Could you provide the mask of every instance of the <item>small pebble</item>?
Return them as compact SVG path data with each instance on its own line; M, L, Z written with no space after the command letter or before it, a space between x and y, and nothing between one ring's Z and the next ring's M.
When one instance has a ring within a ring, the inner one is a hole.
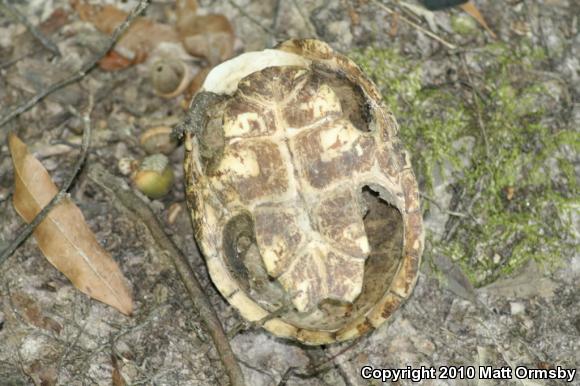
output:
M521 314L525 312L525 306L523 303L519 302L511 302L510 305L510 312L512 315L516 315Z

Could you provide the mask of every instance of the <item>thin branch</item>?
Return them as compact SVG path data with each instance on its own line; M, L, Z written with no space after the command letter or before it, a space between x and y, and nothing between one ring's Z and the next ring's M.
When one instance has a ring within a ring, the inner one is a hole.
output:
M17 249L19 245L29 237L36 228L47 216L52 209L64 198L68 196L68 192L77 176L81 170L86 159L90 145L91 133L90 113L92 112L93 104L92 95L89 99L89 104L82 115L81 120L83 124L83 134L81 148L81 152L73 168L73 171L60 190L52 199L35 217L32 222L26 225L16 238L0 253L0 264L12 254Z
M291 303L289 302L284 304L273 312L270 313L261 319L257 321L253 322L249 322L243 321L244 322L239 322L230 329L227 333L228 338L232 339L239 333L249 327L257 328L262 327L269 321L284 315L291 307Z
M29 31L42 45L44 47L55 55L58 56L62 56L56 44L54 43L48 38L38 29L32 24L28 20L23 14L19 12L17 8L12 5L8 0L0 0L1 3L5 10L15 18L26 27Z
M227 0L230 5L236 9L239 13L261 29L265 32L271 35L275 35L275 31L271 28L263 25L262 23L236 3L235 2L234 0Z
M187 290L194 305L208 333L211 337L231 382L235 386L245 386L243 375L218 317L187 259L171 239L164 232L163 227L154 213L144 202L129 189L123 181L108 173L102 165L96 164L90 167L88 174L89 178L103 188L110 194L114 195L115 199L129 212L138 217L139 221L144 223L161 251L170 258Z
M456 46L433 33L429 31L402 15L399 15L399 19L413 27L426 35L439 42L448 48L453 50L457 48ZM395 11L383 4L378 0L371 0L378 6L385 11L390 14L395 14Z
M282 1L280 0L274 0L274 6L272 14L273 14L272 19L271 27L272 33L270 37L271 43L272 46L276 45L277 41L276 40L276 35L277 33L280 16L282 5Z
M299 4L297 0L292 0L292 4L295 9L303 20L305 25L308 29L309 34L313 37L315 38L319 38L319 36L317 32L315 27L310 19L311 18L308 18L304 12L303 8L303 4Z
M471 76L465 57L462 53L460 56L463 67L469 82L472 86L471 90L474 103L475 111L476 109L478 127L480 128L481 134L483 138L487 158L490 159L490 148L487 133L486 127L483 120L479 96L475 89L475 84Z
M18 106L0 119L0 128L16 117L30 109L49 95L69 85L77 82L81 80L88 74L97 67L98 62L112 49L118 40L127 30L136 18L145 12L151 0L140 0L139 4L132 10L123 23L120 24L114 31L107 45L96 55L82 67L79 71L67 78L52 84L44 90L38 93L28 100Z
M449 241L454 235L460 223L461 218L450 217L445 225L451 224L450 228L444 232L441 238L442 241ZM481 190L483 186L483 182L480 178L475 184L475 193L468 204L465 207L465 211L470 214L472 209L475 203L479 198L481 194ZM479 224L476 219L476 224ZM455 219L457 221L451 221Z
M442 212L451 216L465 218L469 217L469 215L459 212L446 210L443 206L443 205L433 198L423 193L420 193L420 196L428 201L432 203Z
M271 27L270 27L273 32L276 32L278 27L279 18L281 9L281 5L282 1L280 0L274 0L273 18L272 22Z
M303 367L289 367L283 375L277 386L285 386L291 377L297 377L303 379L308 379L313 378L330 370L331 369L340 367L338 360L340 356L349 351L364 341L364 337L359 337L334 353L333 353L322 348L315 349L325 357L316 363L312 363ZM308 353L316 352L314 350L305 352L309 357L312 356Z

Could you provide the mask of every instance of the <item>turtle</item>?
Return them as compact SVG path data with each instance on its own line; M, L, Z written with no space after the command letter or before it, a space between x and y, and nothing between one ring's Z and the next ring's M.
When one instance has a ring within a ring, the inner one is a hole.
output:
M272 49L242 54L213 68L192 100L184 133L186 198L193 222L195 239L204 257L211 279L221 294L247 321L263 327L276 336L297 341L307 345L321 345L356 338L384 323L411 293L416 281L424 243L424 236L418 188L409 155L398 138L398 124L373 83L352 60L336 52L326 43L313 39L293 39L281 43Z

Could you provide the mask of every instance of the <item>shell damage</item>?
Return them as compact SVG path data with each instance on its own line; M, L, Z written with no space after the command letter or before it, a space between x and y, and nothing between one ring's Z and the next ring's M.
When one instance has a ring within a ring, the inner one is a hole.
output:
M249 321L264 321L264 327L276 335L296 339L307 344L321 344L353 338L383 323L409 294L415 282L423 244L423 233L417 186L409 161L398 140L396 122L382 103L377 89L351 60L334 52L324 43L314 40L293 40L281 44L277 49L242 55L217 67L208 76L201 91L221 96L203 110L203 123L186 137L186 157L185 161L187 192L197 240L206 259L212 280L225 298Z

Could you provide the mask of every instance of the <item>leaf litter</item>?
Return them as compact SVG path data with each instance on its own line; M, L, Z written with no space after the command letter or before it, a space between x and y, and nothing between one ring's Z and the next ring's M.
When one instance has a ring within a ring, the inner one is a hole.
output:
M468 362L478 342L493 351L510 346L502 354L515 355L520 345L511 345L514 334L534 349L534 357L567 363L578 363L577 339L562 340L562 336L577 337L573 308L568 305L578 303L578 291L572 282L556 282L558 296L549 303L529 301L527 295L508 295L512 297L523 297L526 309L514 319L504 313L505 291L498 292L496 299L485 302L491 305L507 323L503 326L493 319L484 319L462 300L449 295L449 291L442 291L429 274L423 274L412 299L389 328L378 331L365 342L365 351L358 353L352 351L343 357L357 366L371 361L377 365L392 367L401 366L403 360L413 365L417 363L436 364ZM197 371L211 366L205 355L195 356L201 350L196 341L184 334L183 325L197 325L186 300L171 283L173 276L161 266L154 256L146 252L145 257L132 255L140 241L126 237L127 233L135 232L135 224L121 224L111 221L112 232L120 232L119 238L123 239L123 254L127 256L126 269L130 277L139 276L139 285L134 288L153 311L139 309L139 315L148 320L139 326L139 332L130 332L109 346L105 339L94 338L117 333L117 328L99 329L101 313L96 316L93 308L87 318L87 333L79 332L80 342L70 341L72 356L65 357L59 382L70 384L72 379L99 384L111 384L111 365L110 352L102 353L90 352L92 364L75 362L77 356L83 356L88 347L99 345L118 354L120 371L130 384L154 380L169 384L195 382L199 384L218 384L220 370ZM342 28L341 20L329 20L325 29L315 24L319 36L344 52L370 45L400 48L407 58L420 58L426 61L426 71L419 85L428 88L431 83L442 83L452 77L455 64L454 57L446 55L439 44L427 41L403 23L389 40L383 28L396 25L368 1L355 0L347 2L357 9L361 20L356 29ZM531 28L523 41L538 39L538 34L545 30L548 36L547 43L558 54L564 50L552 46L566 41L555 28L570 29L572 35L577 29L571 19L561 13L567 9L562 2L550 2L553 6L540 6L543 18L538 28L537 14L539 5L535 2L511 2L503 4L483 0L476 2L502 41L517 42L521 35L513 36L507 28L510 20L529 20ZM240 359L259 370L268 372L267 378L250 369L252 385L272 384L289 363L299 363L292 353L306 361L303 351L272 340L260 331L251 331L235 337L233 344ZM136 86L140 80L132 68L126 74L92 73L92 79L102 79L106 75L133 78L127 85L128 95L140 96L129 100L115 93L115 109L111 111L108 103L101 109L112 118L100 119L105 122L122 121L129 115L127 107L132 107L143 115L135 114L138 124L130 129L139 133L145 129L152 117L164 122L165 111L181 113L179 109L170 110L181 98L163 101L144 91L147 84L142 82L142 88ZM236 29L246 48L264 44L272 37L263 37L263 30L249 22L235 10L229 10L228 5L215 2L205 11L223 13L236 23ZM447 28L440 34L467 50L480 50L489 39L480 28L472 28L468 35L456 30L451 37ZM5 272L4 281L14 286L17 281L7 274L32 282L39 276L44 281L47 274L24 271L30 267L30 258L23 262L22 252L17 264ZM265 25L269 22L271 3L265 2L231 0L237 4L243 3L245 11ZM279 30L288 36L301 35L292 24L292 2L282 2ZM542 67L569 82L578 79L566 74L567 68L577 74L578 65L570 55L568 60L553 59L558 67ZM85 212L87 219L100 222L108 221L117 214L97 196L95 200L101 207ZM141 154L131 142L118 143L116 149L124 149L122 154ZM420 355L408 342L408 337L436 349L424 350ZM520 202L526 193L516 185L508 186L516 186L515 193L508 198L509 202ZM320 379L300 380L293 377L288 384L312 385L320 383ZM218 311L228 324L236 319L229 309L222 308ZM112 134L107 143L120 141L116 131L105 128L100 135ZM98 151L114 168L112 151L103 148ZM174 237L191 242L190 236L182 233L186 228L175 228ZM0 160L1 183L9 180L6 164ZM31 119L41 120L46 111L41 108L29 115ZM409 134L409 125L397 115L401 123L401 130ZM311 16L312 6L306 6L300 11L316 21ZM574 272L579 266L576 258L567 271ZM22 334L23 325L5 332ZM64 324L65 331L77 322L75 318ZM7 374L6 365L0 361L0 375ZM337 380L332 371L323 375L325 379ZM159 210L170 201L152 203ZM213 294L212 301L219 306L221 298ZM440 325L442 329L423 328L434 323ZM30 362L24 354L23 366L27 370ZM341 8L331 0L325 7ZM31 144L38 130L25 140ZM175 155L171 159L175 166L179 163L179 157ZM173 366L176 360L185 365L177 369ZM56 166L61 159L53 157L50 161ZM195 252L189 249L194 261L199 262ZM175 200L181 200L180 193L176 189ZM74 304L71 310L74 314L80 305ZM152 103L160 104L158 110L152 109ZM572 6L568 6L567 15L572 15ZM61 354L50 345L45 351L51 350ZM146 346L155 341L155 349ZM52 37L58 43L63 37ZM499 339L505 346L494 344ZM154 15L150 19L165 20ZM474 68L474 78L480 73ZM13 223L7 231L16 229ZM481 296L480 290L476 290L477 297ZM55 306L63 307L60 300ZM13 347L6 344L7 352ZM438 193L434 198L442 201ZM504 279L513 284L516 280ZM427 134L435 134L433 128ZM133 66L138 69L145 64ZM192 64L199 60L193 57ZM573 114L579 115L576 107ZM69 18L76 18L73 12ZM48 135L40 141L47 141ZM89 187L88 194L94 194ZM127 323L134 323L136 317ZM457 15L451 12L452 19ZM167 304L168 294L171 302Z

